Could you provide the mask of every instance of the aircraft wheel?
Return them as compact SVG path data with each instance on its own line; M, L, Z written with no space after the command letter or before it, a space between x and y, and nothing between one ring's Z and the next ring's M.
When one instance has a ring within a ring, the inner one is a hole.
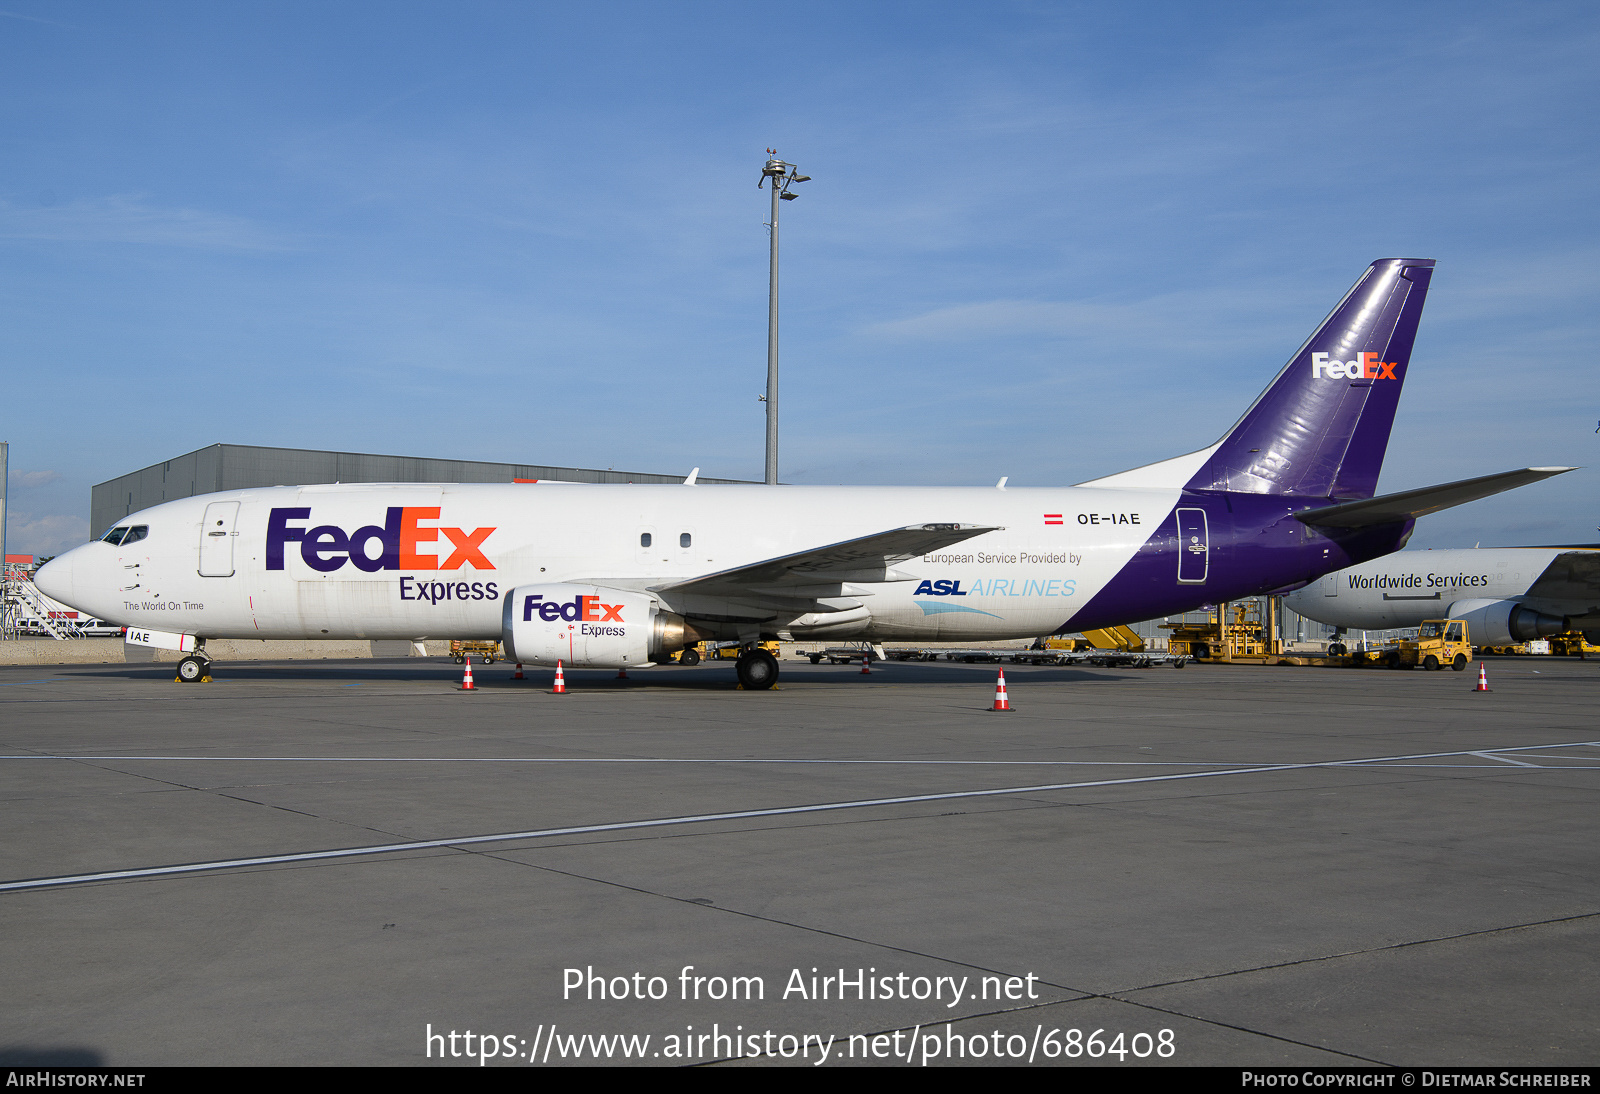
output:
M820 654L812 654L808 656L810 661L813 665L819 664L822 659Z
M1428 654L1423 663L1423 668L1428 671L1435 671L1439 669L1440 665L1437 657Z
M1463 671L1467 668L1468 660L1465 654L1457 654L1452 661L1452 669L1455 671Z
M683 650L679 660L680 664L692 667L699 664L701 659L698 650L691 648Z
M205 659L194 656L188 656L179 661L177 667L177 680L186 683L200 682L208 673L208 663Z
M742 654L735 665L740 684L747 690L766 690L774 686L778 679L779 667L777 660L768 651L757 649Z

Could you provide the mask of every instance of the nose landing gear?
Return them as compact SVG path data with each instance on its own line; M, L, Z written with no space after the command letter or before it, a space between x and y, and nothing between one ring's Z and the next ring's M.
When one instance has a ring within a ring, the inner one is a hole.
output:
M182 683L210 682L211 678L209 670L210 659L197 655L189 655L180 660L177 665L175 681Z

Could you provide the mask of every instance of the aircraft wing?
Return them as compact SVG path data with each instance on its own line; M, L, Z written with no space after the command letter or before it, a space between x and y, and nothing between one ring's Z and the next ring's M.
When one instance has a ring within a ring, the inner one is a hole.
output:
M848 582L879 582L911 579L892 570L894 564L999 529L995 526L949 523L928 523L897 528L682 581L650 587L655 592L687 592L718 596L783 593L799 597L838 596L842 593L825 588Z
M1577 469L1572 467L1533 467L1308 510L1296 513L1296 518L1306 524L1324 527L1353 528L1394 523L1426 515Z
M1600 551L1570 551L1558 555L1528 589L1527 597L1593 602L1600 598Z

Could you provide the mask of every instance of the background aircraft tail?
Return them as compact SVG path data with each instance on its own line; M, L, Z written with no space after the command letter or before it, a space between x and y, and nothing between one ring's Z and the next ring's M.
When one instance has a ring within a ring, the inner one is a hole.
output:
M1394 258L1375 261L1220 442L1201 451L1082 484L1088 486L1164 487L1349 499L1373 497L1434 265L1434 260Z
M1433 269L1434 260L1386 259L1375 261L1188 481L1188 489L1359 499L1374 495Z

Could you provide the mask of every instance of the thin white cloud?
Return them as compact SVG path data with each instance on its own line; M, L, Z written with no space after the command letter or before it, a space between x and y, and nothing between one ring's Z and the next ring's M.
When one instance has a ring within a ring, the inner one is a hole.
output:
M1250 294L1197 292L1164 295L1125 303L1068 301L998 300L948 306L900 319L869 324L861 332L868 338L892 342L955 341L1012 337L1062 339L1092 345L1116 343L1142 351L1183 349L1213 352L1261 342L1263 326L1271 330L1276 319L1262 308L1250 314L1252 300L1271 305Z
M35 517L28 513L16 512L8 519L7 540L7 554L55 555L84 543L89 540L88 521L82 517L60 514L51 514Z
M61 480L63 476L58 472L53 470L44 470L40 471L12 471L9 476L11 485L16 488L29 489L46 486Z
M133 197L119 195L58 205L26 207L0 200L0 238L72 242L141 244L219 250L282 250L288 248L288 240L243 218L192 209L158 207Z

